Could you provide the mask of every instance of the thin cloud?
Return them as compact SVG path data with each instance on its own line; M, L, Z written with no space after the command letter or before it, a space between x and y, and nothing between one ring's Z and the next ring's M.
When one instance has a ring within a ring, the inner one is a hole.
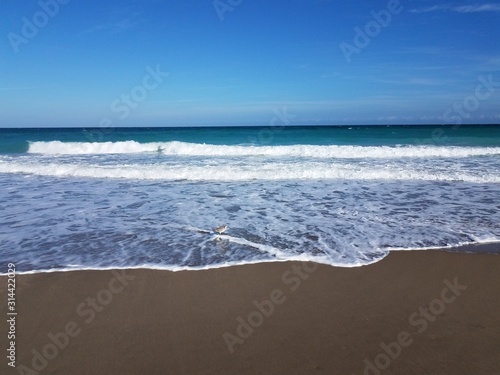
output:
M500 10L500 4L485 4L481 5L467 5L454 7L453 10L460 13L467 13L488 12L499 12Z
M83 35L98 32L105 32L111 34L121 33L122 32L127 31L136 27L143 22L142 13L139 11L134 11L133 7L119 7L106 12L107 20L80 32L79 35Z
M133 21L129 18L125 18L115 22L111 22L104 24L97 25L89 29L82 31L80 35L92 33L102 31L108 32L112 34L117 33L128 30L134 27L140 23L140 21Z
M443 10L448 10L452 7L449 5L435 5L433 6L424 8L414 9L410 10L410 12L415 13L425 13Z
M500 4L496 3L488 3L486 4L480 4L462 5L458 6L450 4L439 4L429 7L412 9L410 12L415 13L426 13L440 11L450 11L458 13L468 13L491 12L500 12Z
M416 78L398 79L391 80L383 79L379 79L375 80L376 82L386 84L406 85L419 86L441 86L446 85L449 83L441 79L421 78L414 77Z

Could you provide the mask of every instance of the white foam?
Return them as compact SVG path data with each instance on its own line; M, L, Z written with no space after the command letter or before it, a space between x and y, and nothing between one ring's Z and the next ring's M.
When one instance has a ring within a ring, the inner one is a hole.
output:
M87 267L81 266L77 268L70 267L60 268L51 268L26 271L16 271L16 275L26 275L44 273L52 273L86 271L100 271L123 270L155 270L176 272L185 271L199 271L215 269L266 263L304 262L308 262L343 268L355 268L373 264L380 261L390 253L386 251L386 254L375 260L366 262L341 263L337 263L326 260L317 257L313 258L303 254L298 256L293 256L281 259L277 258L273 259L249 260L241 261L230 261L214 265L194 266L177 266L169 265L163 266L155 264L144 264L137 266ZM0 273L0 276L7 276L7 273Z
M42 176L125 179L154 180L221 181L276 180L326 180L330 179L351 180L412 180L435 181L460 181L476 183L500 183L500 175L496 174L489 175L458 171L418 169L414 167L395 168L389 165L388 167L344 163L340 164L334 164L307 162L288 163L270 162L263 164L255 164L249 163L245 165L231 164L224 165L158 164L153 165L135 164L117 165L75 164L51 162L52 163L5 161L0 161L0 173L21 173Z
M21 175L0 174L0 187L15 186L12 190L5 189L0 218L0 253L21 271L57 269L61 270L127 268L145 268L179 270L216 268L224 266L287 260L309 261L345 267L359 266L379 261L391 249L415 249L451 247L465 243L500 241L499 212L494 207L500 190L500 184L439 184L417 181L333 181L251 182L157 183L108 179L27 178ZM223 236L212 235L209 229L225 222L231 226ZM11 159L35 159L31 156Z
M96 154L127 154L159 151L158 150L160 143L152 143L142 144L135 141L113 142L71 142L52 141L48 142L30 142L29 145L28 153L32 153L52 155L73 155Z
M273 261L298 260L350 267L372 263L384 257L389 249L402 249L455 246L465 242L499 241L499 214L495 207L500 187L499 147L449 147L427 146L382 147L297 145L293 146L221 146L173 142L141 144L134 141L123 142L91 143L36 142L30 144L30 155L0 155L0 191L5 192L0 219L0 252L26 270L131 268L140 267L175 270L198 269ZM231 229L218 239L202 228L210 228L227 222ZM204 183L184 183L177 180L200 181ZM50 177L34 178L25 175Z
M310 145L268 146L252 146L199 144L174 141L168 142L139 143L135 141L109 142L69 142L53 141L49 142L30 142L28 153L54 155L127 154L160 152L165 155L192 156L258 156L281 157L293 157L353 159L366 158L427 158L446 157L461 158L473 156L492 155L500 155L500 147L414 146L348 146L330 145L326 146Z

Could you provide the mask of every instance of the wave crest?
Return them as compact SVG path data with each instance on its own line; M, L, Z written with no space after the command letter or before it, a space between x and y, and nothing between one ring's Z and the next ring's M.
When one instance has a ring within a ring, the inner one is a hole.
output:
M350 158L424 158L447 157L458 158L487 155L500 155L500 147L471 147L449 146L356 146L330 145L326 146L314 145L264 146L220 145L191 143L175 141L164 142L141 143L134 141L106 142L71 142L52 141L48 142L30 142L28 152L49 155L76 155L111 154L161 153L165 155L190 156L253 156L286 157L331 158Z
M364 166L349 163L329 164L308 162L300 163L286 163L274 162L261 165L251 164L245 166L237 165L166 165L123 164L111 165L54 163L43 163L35 162L25 163L0 161L0 173L21 173L44 176L125 179L148 180L156 180L219 181L281 180L339 179L344 180L413 180L436 181L460 181L476 183L500 183L500 176L494 175L476 175L469 172L439 171L426 171L409 167L404 169L368 165Z

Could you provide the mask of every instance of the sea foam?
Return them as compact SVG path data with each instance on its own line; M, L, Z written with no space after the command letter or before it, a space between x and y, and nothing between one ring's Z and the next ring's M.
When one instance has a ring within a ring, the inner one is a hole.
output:
M29 153L0 155L0 254L14 263L21 273L35 270L102 269L113 267L142 267L166 269L199 269L271 261L304 260L347 267L373 263L383 258L390 249L421 249L500 240L500 207L498 203L500 184L499 147L408 145L404 146L314 145L266 146L209 144L178 142L141 143L134 141L90 143L52 141L29 143ZM230 229L222 236L210 235L210 228L227 223Z
M284 162L270 162L260 163L256 161L241 165L234 161L227 161L217 166L210 163L196 164L174 164L170 163L154 164L131 163L106 165L80 162L73 163L28 161L24 162L0 160L0 173L21 173L42 176L65 177L125 179L142 180L153 180L220 181L279 180L408 180L435 181L459 181L475 183L500 183L500 174L478 174L471 171L437 170L423 168L416 165L406 166L391 164L375 166L371 164L363 165L352 163L320 163L308 161Z
M415 145L394 147L390 146L371 146L331 145L325 146L315 145L263 146L241 145L217 145L181 142L177 141L164 142L141 143L134 141L110 142L70 142L53 141L49 142L30 142L28 153L52 155L128 154L143 153L161 153L165 155L190 156L255 156L288 157L329 158L415 158L438 157L449 157L462 158L471 156L492 155L500 155L500 147L483 147L437 146Z

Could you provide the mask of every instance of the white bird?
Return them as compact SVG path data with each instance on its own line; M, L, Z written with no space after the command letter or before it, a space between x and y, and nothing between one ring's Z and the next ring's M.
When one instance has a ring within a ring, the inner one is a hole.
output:
M216 228L212 228L214 229L212 230L218 234L221 234L227 230L228 229L228 225L223 225L221 226Z

